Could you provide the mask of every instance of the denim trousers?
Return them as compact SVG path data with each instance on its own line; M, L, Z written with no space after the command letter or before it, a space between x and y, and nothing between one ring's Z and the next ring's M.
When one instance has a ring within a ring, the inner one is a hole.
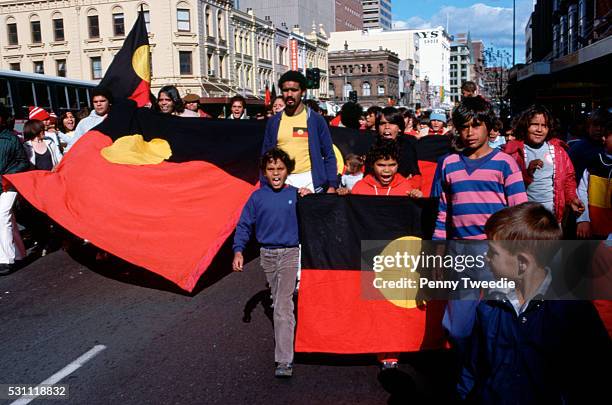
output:
M294 339L295 321L293 299L293 295L296 285L296 278L299 265L299 247L273 249L260 248L260 262L271 290L274 308L273 317L275 340L275 361L279 363L292 363L294 352Z

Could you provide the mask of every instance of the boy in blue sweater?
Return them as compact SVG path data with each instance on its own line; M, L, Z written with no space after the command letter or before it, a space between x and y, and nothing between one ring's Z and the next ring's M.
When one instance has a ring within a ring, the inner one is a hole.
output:
M303 196L311 192L306 188L299 189L285 184L287 177L295 167L295 163L286 152L278 148L272 148L261 157L260 168L265 179L260 188L251 195L243 210L236 229L233 248L234 252L233 270L239 272L243 271L244 259L242 253L254 232L257 240L261 246L260 253L260 262L271 288L274 310L273 315L275 342L276 377L292 377L294 335L295 323L293 297L299 265L299 243L296 204L299 196Z

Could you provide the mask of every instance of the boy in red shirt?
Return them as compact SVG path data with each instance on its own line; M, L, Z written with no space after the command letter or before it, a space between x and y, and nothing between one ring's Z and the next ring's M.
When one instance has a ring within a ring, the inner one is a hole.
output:
M421 189L421 182L422 180L420 175L410 175L407 178L396 172L398 171L399 152L396 143L392 141L382 141L371 149L368 153L366 159L366 166L369 172L364 178L356 183L351 190L351 194L390 196L407 196L415 198L419 198L423 196Z

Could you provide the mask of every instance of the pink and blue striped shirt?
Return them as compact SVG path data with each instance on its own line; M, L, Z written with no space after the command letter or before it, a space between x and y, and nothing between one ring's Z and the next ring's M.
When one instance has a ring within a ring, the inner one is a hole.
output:
M521 172L515 160L509 155L495 148L490 154L477 159L471 159L459 154L453 154L446 157L441 163L441 171L442 191L440 199L438 215L433 239L439 240L446 239L486 239L484 228L486 222L491 215L506 207L515 205L528 201Z

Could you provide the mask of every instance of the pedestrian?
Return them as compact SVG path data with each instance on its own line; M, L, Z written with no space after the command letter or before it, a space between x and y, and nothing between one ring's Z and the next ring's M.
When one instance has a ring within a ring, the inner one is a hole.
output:
M157 102L157 108L161 113L179 116L182 116L185 110L185 107L179 93L178 89L174 86L170 85L166 85L161 88L158 93Z
M366 124L366 130L372 131L376 132L376 122L380 117L381 112L382 114L382 108L378 106L372 106L367 109L365 114Z
M71 111L67 111L60 115L58 126L59 134L60 141L64 148L66 147L73 137L75 132L76 127L78 123L77 119Z
M243 96L239 95L234 95L230 100L230 114L227 119L239 120L240 119L249 119L246 113L246 100Z
M60 146L60 139L55 128L51 125L51 115L44 108L40 107L31 106L29 109L28 120L37 120L41 121L44 125L45 133L45 137L46 137L56 143L56 145Z
M18 248L23 246L12 210L17 194L13 188L7 185L0 184L0 275L5 275L11 272L15 260L21 259L24 252L20 252ZM31 167L28 159L19 139L13 131L9 130L8 125L10 118L10 112L4 105L0 104L0 176L22 172L27 170Z
M302 100L306 91L306 78L298 71L288 71L280 77L279 84L286 106L281 114L276 114L267 121L262 149L262 153L274 147L278 147L286 151L292 159L296 161L296 168L288 178L287 183L299 188L305 187L316 193L328 192L334 193L338 184L338 173L337 162L333 149L330 131L325 119L319 114L313 112L305 106Z
M69 141L66 148L66 152L87 132L101 123L107 116L110 111L113 101L112 93L107 88L98 86L92 90L92 99L93 109L87 117L81 119L76 127L74 135Z
M278 148L273 148L263 154L260 163L260 169L264 180L260 188L252 194L244 207L237 226L233 244L234 256L232 265L233 271L239 272L243 271L244 265L243 251L254 233L260 246L260 262L272 292L275 351L275 377L291 377L293 373L294 339L295 319L294 314L293 295L296 285L296 279L299 266L299 238L296 206L299 202L299 198L311 192L306 188L297 188L286 184L287 177L293 170L295 163L286 152Z
M364 177L364 173L363 169L364 165L364 160L363 156L359 156L355 154L351 153L346 156L344 160L346 165L346 169L345 173L341 177L341 186L338 190L338 194L344 195L350 193L354 185Z
M612 233L612 121L608 121L601 132L605 149L593 157L581 177L577 192L579 197L586 208L582 214L577 219L577 236L581 239L607 239L611 237Z
M554 117L544 106L534 105L524 111L517 120L514 132L517 139L506 144L502 150L512 156L521 170L529 201L540 203L556 216L558 222L562 222L567 205L578 215L584 211L584 206L576 194L576 183L573 165L566 151L567 145L559 139L552 137L554 128Z
M446 113L442 110L434 110L430 115L430 119L429 124L430 126L429 130L428 135L444 135L448 132L445 126L447 120Z
M361 123L360 121L363 115L363 109L360 104L353 102L346 102L341 108L340 114L341 118L341 127L351 128L359 130L361 127Z
M591 163L593 158L599 155L603 151L602 138L604 129L607 123L612 119L612 115L606 107L601 107L593 111L587 122L587 132L581 140L572 142L568 153L574 165L577 183L580 182L583 172Z
M183 101L185 110L181 116L186 117L206 117L207 114L199 108L199 104L200 96L198 95L189 93L183 97Z
M489 133L489 138L488 142L490 147L494 149L501 149L506 143L505 138L501 134L503 128L503 124L501 120L498 119L494 122L493 127Z
M396 142L400 155L398 171L402 176L407 177L421 174L420 173L418 166L415 144L415 140L411 137L403 135L405 127L405 123L403 115L395 107L385 107L381 112L381 114L376 124L378 135L376 143L386 140L390 140Z
M23 146L31 163L36 170L52 171L62 159L62 156L57 145L50 139L45 137L44 124L38 120L29 120L24 125L23 133L25 142ZM53 223L46 214L27 204L29 211L27 227L31 230L33 239L37 242L37 247L41 249L41 255L45 256L52 246L51 244L55 238Z
M433 240L461 240L465 239L482 240L486 238L484 226L488 218L502 208L526 202L527 198L520 169L512 157L497 149L492 149L488 144L488 135L496 118L492 105L481 97L469 97L462 100L452 113L453 122L459 134L463 152L450 154L439 163L440 199ZM449 337L460 356L465 354L465 345L473 326L475 311L481 292L476 289L464 289L451 292L443 320L443 324L449 333ZM487 247L480 244L452 243L446 253L441 246L437 254L456 254L477 256L485 253ZM469 267L461 273L451 272L449 277L479 280L489 280L490 276L484 268Z
M489 244L487 255L491 270L497 279L503 278L514 283L515 287L508 290L491 290L478 305L475 324L463 364L458 389L460 398L470 403L491 404L566 404L599 403L605 397L610 378L609 365L612 358L612 342L593 304L589 301L555 299L551 286L556 275L549 266L557 250L555 241L561 239L562 233L554 215L538 203L525 203L499 211L488 218L485 229Z
M278 96L273 100L272 105L272 109L273 115L283 111L285 107L285 103L282 96Z
M478 89L476 84L472 81L465 81L461 86L461 92L462 98L466 98L479 96L478 95Z

